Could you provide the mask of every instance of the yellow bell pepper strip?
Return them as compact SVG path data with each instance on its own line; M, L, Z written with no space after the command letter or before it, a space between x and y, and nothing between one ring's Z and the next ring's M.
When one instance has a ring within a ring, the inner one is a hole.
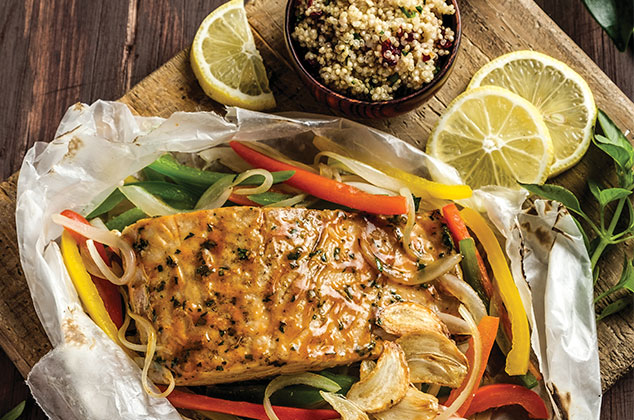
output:
M114 323L110 317L95 285L85 267L78 249L77 243L68 231L64 230L61 239L61 251L66 268L84 307L92 319L115 343L120 344L117 335L118 331Z
M456 414L463 416L468 409L481 381L487 366L489 357L497 335L499 324L499 317L484 316L478 325L478 331L481 337L482 347L480 368L477 374L477 381L472 393L458 410ZM442 404L448 407L452 404L463 391L467 385L470 371L462 385L458 388L452 390L446 402ZM469 341L469 347L466 352L469 368L470 370L474 365L475 350L473 349L474 343L473 337Z
M507 310L511 325L511 349L507 355L505 371L512 376L526 374L529 365L530 349L530 333L528 321L518 289L514 282L503 252L493 232L487 224L484 218L475 210L465 207L459 214L481 243L485 251L494 276L494 284L497 288L503 303Z
M417 176L397 168L372 160L365 163L383 172L387 175L404 182L414 195L429 198L433 198L451 200L456 200L468 198L472 196L472 189L467 185L449 185L436 182ZM347 149L327 138L322 136L317 136L313 139L313 143L318 150L335 152L353 159L355 159Z
M271 158L237 141L232 141L228 144L240 157L253 166L271 171L294 171L294 175L284 182L318 198L372 214L394 215L407 213L407 202L405 197L370 194L350 185L345 184Z
M469 408L464 415L469 418L474 414L493 408L511 405L518 405L526 410L530 418L537 419L547 419L550 417L546 406L542 399L534 392L521 386L512 384L493 384L479 388L474 397Z

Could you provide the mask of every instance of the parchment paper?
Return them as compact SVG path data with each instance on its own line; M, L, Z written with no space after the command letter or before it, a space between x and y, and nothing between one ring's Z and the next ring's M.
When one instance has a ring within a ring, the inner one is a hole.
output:
M21 260L37 314L55 349L35 365L27 381L36 399L46 413L53 419L176 419L181 418L166 399L151 398L142 390L140 370L85 314L63 264L57 243L62 229L51 222L50 215L68 208L86 215L128 176L137 172L165 152L194 153L233 139L264 141L298 159L310 162L316 151L311 142L315 134L326 136L346 146L360 156L371 156L410 172L450 183L460 183L457 172L395 137L344 119L312 115L275 116L230 107L225 118L213 113L175 113L169 119L135 117L124 104L100 101L92 105L76 104L67 111L52 143L36 143L26 156L19 177L16 219ZM589 262L579 231L563 209L543 202L531 213L521 211L524 193L496 188L475 191L474 197L464 203L486 213L501 235L508 238L506 246L515 280L519 287L533 327L532 345L539 359L547 388L558 412L564 408L572 419L598 419L600 406L600 377Z

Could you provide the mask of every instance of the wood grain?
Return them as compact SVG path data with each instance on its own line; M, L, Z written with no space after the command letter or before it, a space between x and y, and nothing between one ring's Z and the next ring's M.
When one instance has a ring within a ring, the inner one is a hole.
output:
M0 151L0 174L5 177L17 170L23 154L34 141L51 139L57 123L67 107L78 100L89 102L99 98L114 99L190 42L198 24L220 1L197 2L169 0L149 2L137 0L92 3L69 1L37 2L15 0L11 7L0 10L0 52L9 59L11 72L0 73L0 84L9 100L0 105L0 133L3 139ZM541 40L561 37L561 31L549 27L549 21L541 21L539 27L518 27L504 21L503 12L513 11L522 22L540 12L530 0L519 1L519 11L514 2L497 0L488 2L473 0L463 8L469 17L468 24L475 33L465 43L458 65L465 74L505 49L524 48L528 37L538 38L543 51L569 62L586 59L571 45L554 45ZM542 1L541 4L585 50L624 90L630 98L634 97L633 51L620 55L575 0ZM183 56L170 63L159 91L146 80L124 98L137 111L147 114L167 114L181 106L184 110L221 109L203 95L194 80ZM283 46L274 37L267 48L261 41L272 30L280 30L274 8L262 6L263 0L249 6L251 18L256 34L260 34L260 47L272 73L272 82L283 110L296 109L298 98L307 110L322 112L326 111L314 102L306 101L305 90L293 75L289 75ZM376 125L416 144L422 144L431 126L448 101L464 87L466 79L455 75L438 97L416 113L418 120L405 117ZM602 419L631 419L634 410L630 397L633 390L634 379L630 373L628 380L607 394ZM0 286L9 281L24 286L21 273L10 271L10 264L0 274ZM632 336L607 324L605 340L620 337L626 347ZM593 82L598 85L601 97L611 99L609 93L615 89L606 78L598 77ZM588 157L578 170L587 174L594 167L599 175L603 168L594 164L597 155ZM0 385L16 383L15 396L25 389L20 382L6 381L3 376ZM0 414L11 406L0 392ZM37 354L45 349L36 349L22 359L37 359ZM504 33L502 47L495 43L495 34ZM585 183L573 183L573 187L583 194ZM633 363L631 359L615 367L622 369ZM8 349L13 359L20 349ZM254 18L252 10L260 10L259 19ZM620 265L620 254L610 259ZM7 340L0 336L1 344L6 347ZM7 364L0 358L0 369ZM572 182L564 177L560 182ZM172 84L180 87L171 91Z

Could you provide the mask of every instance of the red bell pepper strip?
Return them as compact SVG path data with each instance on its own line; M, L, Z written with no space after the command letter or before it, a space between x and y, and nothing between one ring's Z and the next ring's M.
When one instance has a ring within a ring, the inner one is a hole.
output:
M119 292L118 287L107 280L90 275L104 304L105 308L114 324L119 328L123 325L123 312L121 300L121 296ZM73 220L86 224L90 224L84 217L71 210L63 210L60 214ZM102 243L94 242L96 249L106 264L110 265L110 260ZM65 228L77 243L82 245L86 243L86 238L78 233L66 228Z
M244 402L226 400L174 390L166 397L175 408L195 410L210 411L259 420L269 420L263 405L259 404ZM273 406L275 412L281 420L318 420L336 419L341 416L334 410L322 409L304 409L291 407Z
M261 207L261 205L251 200L245 195L238 194L234 193L233 193L229 196L228 200L233 203L243 206Z
M78 222L90 225L90 223L84 217L77 213L71 210L65 210L60 213L61 215ZM98 252L106 264L109 265L110 261L103 244L95 242L95 246ZM70 229L65 228L71 235L75 241L79 244L85 244L86 238L78 233Z
M496 339L499 323L499 317L484 316L477 327L480 334L482 343L482 352L480 368L477 374L477 379L476 384L480 384L483 375L487 365L491 350ZM471 372L469 372L462 385L452 391L444 405L449 406L463 391L468 381ZM472 395L467 398L462 406L458 409L457 413L464 418L464 413L468 410L476 390L479 386L476 386ZM469 343L470 345L466 353L466 355L469 365L469 369L471 370L475 362L474 358L473 339L470 339Z
M445 221L455 243L457 244L462 240L466 238L471 238L467 228L455 204L452 203L442 208L442 211ZM483 260L477 249L476 250L476 257L478 262L478 266L480 270L482 285L487 296L491 297L493 293L493 287Z
M549 419L549 413L545 404L538 394L522 386L513 384L493 384L479 388L474 397L468 410L466 411L465 416L469 417L476 413L484 411L488 409L511 405L519 405L526 410L530 418L539 419Z
M392 196L369 194L357 188L319 175L269 157L237 141L232 141L228 144L237 154L254 167L261 168L271 171L281 171L292 170L296 173L289 179L285 183L321 199L369 213L388 215L407 214L407 202L404 196Z

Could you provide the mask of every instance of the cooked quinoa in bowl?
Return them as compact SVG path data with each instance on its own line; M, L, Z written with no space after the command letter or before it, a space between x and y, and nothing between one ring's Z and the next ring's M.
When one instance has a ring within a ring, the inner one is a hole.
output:
M325 85L331 89L349 97L369 101L386 101L401 97L420 89L432 81L439 68L439 61L452 51L455 33L445 22L447 17L456 14L455 7L443 0L300 0L297 4L295 15L296 22L291 32L292 37L302 49L301 53L305 62Z

